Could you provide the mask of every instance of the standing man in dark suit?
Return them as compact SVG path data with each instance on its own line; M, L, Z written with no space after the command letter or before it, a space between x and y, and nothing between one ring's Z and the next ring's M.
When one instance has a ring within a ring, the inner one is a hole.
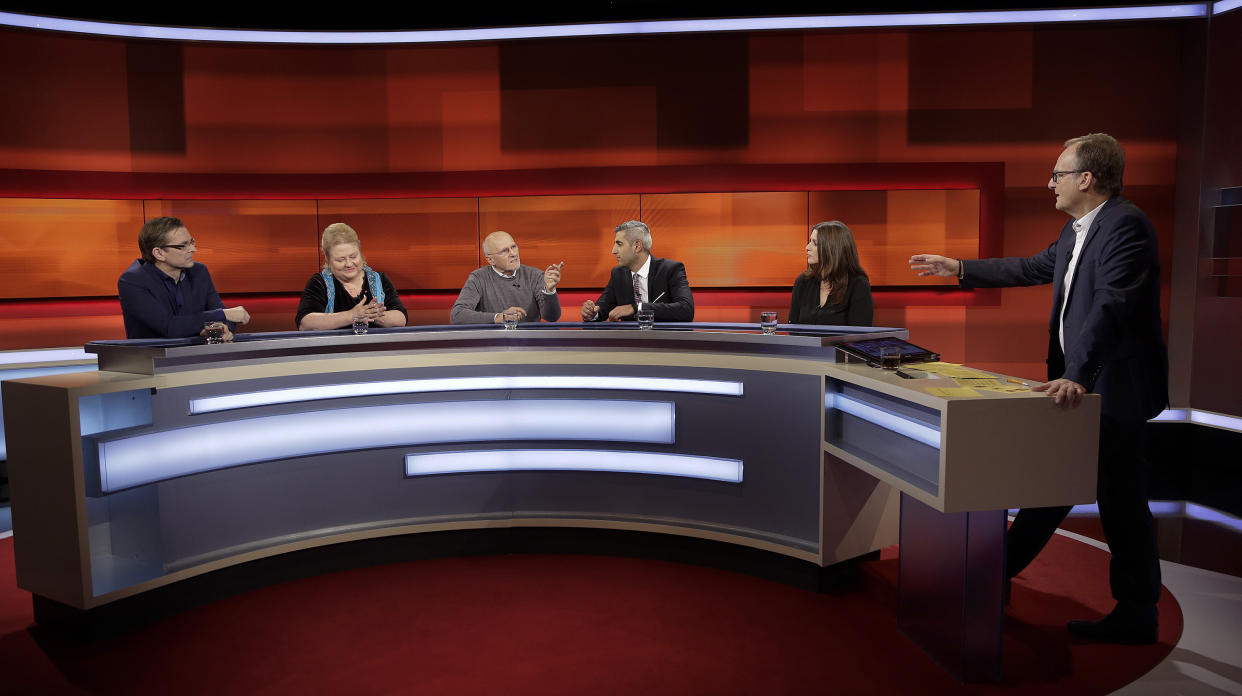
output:
M694 304L684 265L680 262L651 257L651 232L647 225L634 219L616 226L612 252L619 265L613 269L608 284L597 301L588 300L582 305L581 314L583 321L605 320L610 321L633 320L639 305L653 308L655 321L688 322L693 320Z
M240 306L225 309L217 293L208 270L203 264L194 262L196 243L180 219L172 217L157 217L147 222L139 234L140 257L118 279L118 290L127 338L167 338L188 337L203 334L206 325L215 322L246 324L251 316ZM231 325L225 329L225 341L232 338Z
M1157 603L1162 585L1149 500L1150 466L1145 460L1145 422L1167 406L1167 355L1161 326L1159 265L1156 234L1147 216L1132 203L1120 197L1125 160L1121 145L1107 134L1092 134L1067 140L1048 183L1056 198L1056 208L1072 217L1051 247L1031 257L963 261L929 254L913 255L909 264L922 275L958 276L963 287L1001 287L1054 283L1055 292L1050 321L1048 383L1036 387L1067 408L1076 406L1085 392L1099 393L1102 400L1097 492L1100 520L1111 552L1110 587L1117 604L1101 621L1070 621L1069 632L1091 640L1120 643L1151 643L1157 641ZM1008 531L1007 572L1010 579L1020 572L1046 544L1070 507L1022 509Z

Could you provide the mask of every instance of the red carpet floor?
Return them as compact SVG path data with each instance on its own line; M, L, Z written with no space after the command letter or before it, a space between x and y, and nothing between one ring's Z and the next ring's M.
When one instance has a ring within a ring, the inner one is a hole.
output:
M0 693L11 694L634 694L1104 694L1135 680L1169 653L1182 631L1181 611L1167 591L1161 602L1161 644L1127 647L1079 643L1065 633L1065 620L1099 615L1111 608L1106 579L1107 553L1058 536L1015 586L1005 633L1005 683L960 686L896 630L895 618L896 560L888 558L866 564L859 590L836 596L816 594L746 575L666 562L590 556L495 556L422 561L337 573L265 588L194 609L107 640L84 643L32 631L30 594L15 588L12 540L0 540Z

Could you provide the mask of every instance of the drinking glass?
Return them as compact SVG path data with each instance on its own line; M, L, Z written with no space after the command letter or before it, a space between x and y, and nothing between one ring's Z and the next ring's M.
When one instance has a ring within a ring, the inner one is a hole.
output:
M366 318L362 316L354 316L352 320L352 329L354 334L359 335L366 334L368 331L368 324Z
M226 325L220 322L209 322L204 327L204 337L207 344L219 344L223 343L224 334L226 329Z
M502 319L506 330L514 330L517 328L520 317L520 313L513 311L502 312Z
M654 309L649 307L642 307L641 305L637 312L637 322L640 330L648 330L653 328L654 320Z
M896 370L900 367L901 361L901 349L896 346L883 346L880 350L880 359L881 367L886 370Z
M777 312L773 311L765 311L761 313L761 322L762 332L765 334L774 334L776 331L778 320Z

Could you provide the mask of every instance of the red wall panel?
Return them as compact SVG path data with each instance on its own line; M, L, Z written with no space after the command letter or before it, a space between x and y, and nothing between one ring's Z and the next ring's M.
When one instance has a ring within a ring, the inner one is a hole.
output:
M1090 131L1111 131L1128 149L1127 192L1153 216L1168 254L1180 106L1184 23L1152 22L1058 26L775 32L716 38L602 39L411 47L267 47L183 44L181 85L152 85L135 61L145 54L126 41L3 30L0 96L20 107L0 112L0 167L47 184L26 197L58 192L57 172L108 172L135 177L147 199L231 198L312 199L425 196L514 197L530 195L765 191L762 175L705 190L694 186L733 166L840 165L834 185L818 186L813 177L765 190L885 189L883 256L877 257L879 203L851 205L842 195L812 193L808 222L839 218L856 229L869 271L885 285L912 282L899 263L907 248L934 244L951 255L974 256L959 231L971 225L957 214L971 206L937 203L901 188L985 188L976 182L949 183L954 163L995 163L1001 193L979 199L979 227L997 232L980 240L984 254L1030 254L1048 245L1065 221L1043 188L1064 139ZM477 258L478 237L494 227L515 230L528 262L565 255L568 283L594 288L611 260L597 245L607 241L608 215L560 209L565 219L591 218L595 236L557 229L554 221L526 228L538 211L497 208L471 239L465 218L431 216L350 201L331 216L355 220L369 255L409 289L454 286ZM894 306L879 292L877 322L908 324L916 341L924 334L948 357L1031 371L1041 365L1050 293L1047 288L1003 290L987 300L946 290L910 293ZM318 213L246 215L236 229L221 217L189 215L192 233L205 238L201 258L224 276L242 292L270 292L272 277L301 283L317 266L317 234L330 219ZM9 298L69 292L101 293L133 254L137 225L118 223L125 231L92 237L84 257L97 257L87 290L64 289L49 277L16 275ZM694 222L652 219L657 254L693 259L692 276L720 281L741 271ZM765 246L729 243L771 282L785 284L799 269L805 226L770 211L774 235ZM182 133L156 138L163 149L141 148L146 101L171 94L184 95ZM750 317L761 300L705 293L699 318ZM872 167L936 162L938 181L875 182ZM252 236L266 253L284 256L267 276L227 254ZM717 56L721 71L679 72L668 56ZM117 198L103 189L137 191L105 176L80 197ZM724 74L728 98L701 95L703 86ZM533 183L527 191L495 185L514 171ZM263 191L265 176L307 176ZM578 179L585 170L608 170L610 181ZM208 174L202 190L177 175ZM1089 47L1094 58L1085 69L1077 47ZM259 219L274 220L268 232L249 226ZM700 219L729 219L721 210ZM832 201L821 214L815 200Z
M307 279L319 266L317 225L314 201L246 200L155 200L145 202L147 217L170 216L180 218L199 246L194 260L209 266L216 289L223 293L287 292L292 288L300 289Z
M318 251L321 232L331 223L343 222L353 227L358 234L370 266L387 274L397 288L408 290L426 290L459 287L467 274L479 265L478 204L475 198L425 198L415 199L318 200L318 221L314 247L319 265L323 263L322 254ZM307 280L304 276L295 289L300 290Z
M616 224L640 217L640 196L635 194L619 195L497 197L479 199L479 243L486 235L498 230L506 231L518 242L523 263L541 269L551 264L563 262L562 285L566 288L603 288L616 261L610 254ZM465 281L463 275L448 287L459 286ZM485 263L480 253L477 266Z
M118 275L138 256L137 244L138 233L144 221L142 201L132 200L76 200L1 198L0 203L0 229L5 230L5 244L0 245L0 262L7 271L0 275L0 298L36 298L116 296Z

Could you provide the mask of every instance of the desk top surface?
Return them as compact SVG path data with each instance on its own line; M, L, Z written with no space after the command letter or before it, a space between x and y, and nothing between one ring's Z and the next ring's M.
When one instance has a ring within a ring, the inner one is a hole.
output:
M601 349L700 351L831 359L837 343L864 339L909 336L904 328L801 325L779 325L777 334L763 334L755 323L663 323L650 330L641 330L631 322L615 324L562 322L523 324L511 331L500 326L446 325L376 329L359 336L349 330L239 334L233 343L206 345L202 338L93 341L86 345L86 352L98 355L100 370L152 375L226 365L250 360L280 361L348 353L386 353L417 350Z

